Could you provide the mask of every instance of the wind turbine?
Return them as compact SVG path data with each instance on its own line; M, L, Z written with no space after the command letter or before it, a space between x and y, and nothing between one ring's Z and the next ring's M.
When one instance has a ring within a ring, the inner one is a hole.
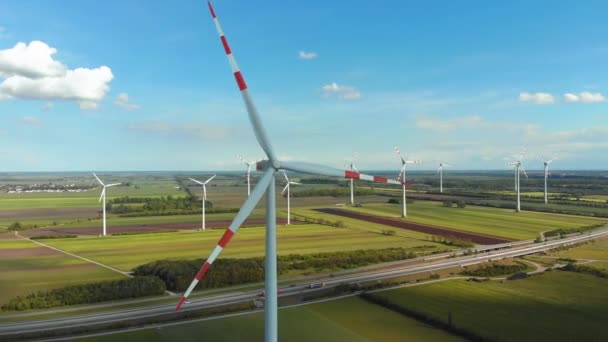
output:
M548 187L547 182L549 174L549 164L551 164L552 163L554 159L548 160L548 161L544 158L543 157L539 157L540 160L543 161L544 165L544 203L548 205Z
M439 172L440 178L440 193L444 192L443 191L443 168L446 167L450 167L452 166L440 161L439 163L439 167L437 171L438 174Z
M514 166L515 176L515 186L516 196L517 200L516 211L519 212L521 211L520 190L520 174L523 172L526 178L528 178L528 176L523 164L523 154L521 154L517 161L510 163Z
M103 207L103 231L102 235L106 237L106 188L122 184L120 183L116 183L105 185L95 173L93 173L94 176L103 188L100 196L99 201L100 203L103 199L102 209Z
M358 171L355 165L355 161L359 158L357 153L353 153L352 158L349 162L347 159L347 164L350 170L354 172L359 172ZM352 205L356 204L354 202L354 181L351 177L350 182L350 204Z
M247 184L248 196L250 196L251 191L250 180L251 165L255 165L256 162L254 161L246 161L241 155L237 154L236 157L243 163L247 166L247 172L246 176L247 180Z
M244 78L238 66L211 4L208 2L209 9L219 35L246 108L248 116L258 142L268 158L257 163L256 168L263 171L262 176L224 234L211 254L206 260L190 285L176 306L176 310L180 309L192 291L207 272L217 257L226 246L245 220L255 208L259 200L266 194L266 237L265 246L266 250L265 263L265 342L275 342L278 338L278 332L277 269L276 234L276 214L275 173L280 170L286 170L308 174L355 179L392 184L405 184L405 182L392 180L382 177L367 175L349 170L339 170L320 165L300 162L283 162L277 158L268 136L253 101Z
M207 196L206 186L212 179L216 177L216 175L211 176L207 181L203 182L197 180L192 178L188 178L192 181L200 185L202 185L203 189L202 200L202 231L206 230L205 223L205 204Z
M286 182L286 184L281 193L284 195L286 192L287 196L287 225L290 225L290 186L291 184L295 185L299 185L302 183L294 182L290 181L287 176L285 172L283 170L283 174L285 178Z
M406 165L411 164L420 164L423 162L419 160L407 160L401 155L399 147L395 146L394 148L397 154L400 158L402 163L402 167L400 171L399 175L396 180L402 182L403 195L402 196L402 216L403 218L407 217L406 198L406 192L405 173Z

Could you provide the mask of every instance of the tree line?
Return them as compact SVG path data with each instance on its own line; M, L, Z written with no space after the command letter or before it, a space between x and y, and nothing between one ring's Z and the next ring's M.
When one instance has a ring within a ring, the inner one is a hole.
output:
M124 299L164 294L166 288L164 282L157 277L151 276L137 276L133 278L76 285L45 291L40 291L24 296L19 296L12 299L0 308L4 311L17 311L58 307L67 305L86 304L96 303L106 301Z
M403 248L386 248L388 249L347 251L311 254L305 255L295 254L278 257L278 273L282 274L295 270L312 270L316 271L354 268L376 263L387 262L415 258L416 254ZM219 259L214 262L214 266L208 272L205 277L199 284L199 288L215 288L245 283L260 282L264 280L264 257L259 257L240 259ZM134 275L143 276L157 276L165 283L167 289L171 291L184 291L189 285L193 278L199 270L204 260L199 259L195 260L160 260L138 266L134 270Z

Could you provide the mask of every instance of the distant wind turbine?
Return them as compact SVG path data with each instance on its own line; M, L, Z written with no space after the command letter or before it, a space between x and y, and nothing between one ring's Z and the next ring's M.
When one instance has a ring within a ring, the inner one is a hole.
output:
M99 201L100 203L103 199L102 209L103 207L103 231L102 235L106 237L106 197L107 191L106 193L106 188L122 184L120 183L116 183L105 185L95 173L93 173L94 176L103 188L100 196Z
M256 161L248 161L244 159L242 155L237 154L236 157L243 163L247 166L247 174L246 172L247 184L248 196L250 196L251 190L250 177L251 169L252 165L255 165Z
M188 178L192 181L200 185L202 185L203 190L202 199L202 231L206 230L205 221L206 202L207 196L206 186L212 179L216 177L216 175L211 176L207 181L203 182L197 180L192 178Z
M439 172L440 178L440 193L444 192L443 191L443 168L446 167L450 167L452 166L440 161L439 163L439 167L437 171L438 174Z
M286 184L281 193L284 195L286 192L287 196L287 225L290 225L290 185L299 185L302 183L294 182L290 181L287 176L285 172L283 170L283 174L286 181Z
M407 217L406 196L405 174L406 166L409 164L420 164L423 162L419 160L406 160L401 154L399 147L395 146L394 148L402 163L402 166L399 174L397 180L403 183L402 186L403 193L402 196L402 217Z
M548 184L549 168L549 164L551 164L554 160L555 159L551 159L547 161L544 157L539 157L544 164L544 203L548 205Z
M528 176L523 164L523 159L525 152L524 150L519 156L516 161L515 161L510 164L514 167L515 177L515 187L517 203L516 204L516 211L519 212L521 211L520 190L520 175L523 171L523 173L527 179L529 177Z
M355 163L358 158L358 154L357 153L353 153L351 161L347 160L347 166L351 172L358 172ZM351 177L350 182L350 204L353 205L355 204L354 199L354 181Z

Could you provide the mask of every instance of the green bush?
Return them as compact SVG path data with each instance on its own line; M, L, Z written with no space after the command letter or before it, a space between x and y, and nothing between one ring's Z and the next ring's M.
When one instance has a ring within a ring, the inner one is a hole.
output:
M486 266L473 270L466 270L461 273L467 276L488 277L511 274L514 273L521 272L527 269L527 265L520 263L510 265L500 264L493 263L492 265Z

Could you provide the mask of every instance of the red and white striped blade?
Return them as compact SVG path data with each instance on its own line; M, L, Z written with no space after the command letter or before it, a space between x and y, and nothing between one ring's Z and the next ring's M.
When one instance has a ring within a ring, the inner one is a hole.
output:
M270 160L277 160L275 153L269 141L268 136L249 92L247 85L230 47L217 17L214 9L210 1L208 1L208 6L227 57L238 87L240 91L248 113L249 118L254 130L255 135L260 145Z
M389 184L410 186L408 183L390 179L383 177L363 174L357 171L336 169L322 165L312 163L295 161L280 161L280 168L282 169L306 174L345 178ZM267 161L258 162L258 169L265 169Z
M219 241L217 245L198 272L176 307L177 312L182 306L196 286L203 278L217 257L226 246L230 240L240 227L245 220L255 208L257 204L265 192L268 186L274 177L274 169L267 169L262 177L251 193L252 194L248 197L228 228Z

